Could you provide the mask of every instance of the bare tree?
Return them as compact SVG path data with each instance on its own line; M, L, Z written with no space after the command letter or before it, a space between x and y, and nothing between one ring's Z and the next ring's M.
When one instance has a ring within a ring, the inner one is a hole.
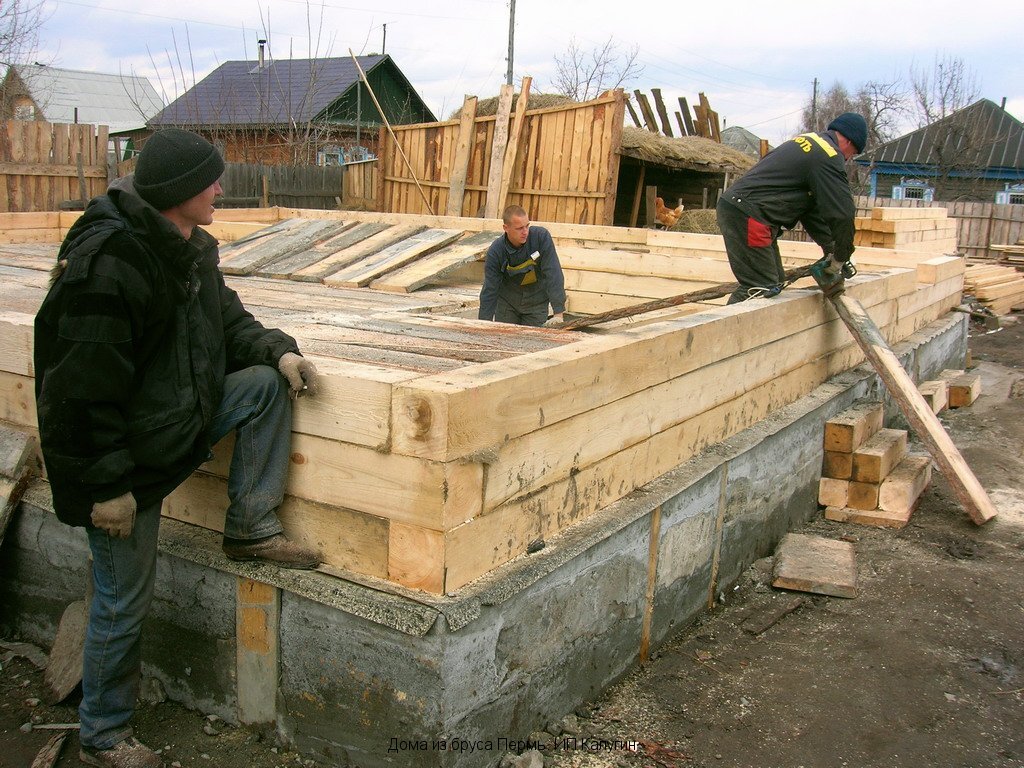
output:
M43 0L0 0L0 65L7 66L28 62L37 50L39 31L47 16Z
M841 82L836 82L826 91L822 94L817 96L813 95L804 106L802 117L802 130L809 131L823 131L830 121L844 112L861 112L860 106L856 103L845 86Z
M855 110L866 116L869 128L869 141L873 144L882 144L899 136L901 122L908 114L907 95L899 78L890 81L868 81L858 90L857 101L860 108Z
M606 90L620 87L640 76L644 68L637 62L639 46L622 51L612 36L605 43L589 50L582 49L575 40L571 40L563 57L555 56L556 72L551 84L555 91L576 101L585 101L596 97Z
M943 56L936 55L932 68L928 70L911 66L911 75L914 103L919 128L945 118L977 100L979 90L975 75L959 57Z

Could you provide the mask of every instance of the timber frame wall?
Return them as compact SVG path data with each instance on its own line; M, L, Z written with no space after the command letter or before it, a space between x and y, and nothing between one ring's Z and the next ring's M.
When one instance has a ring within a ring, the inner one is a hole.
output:
M0 196L0 212L21 212L54 211L67 201L86 201L106 190L108 179L108 130L106 126L56 124L40 121L9 120L0 131L0 187L5 191Z
M793 289L774 299L729 306L691 305L586 332L526 329L556 345L492 362L472 362L441 372L411 370L309 353L324 377L321 395L296 401L291 475L281 516L288 534L321 548L331 568L437 594L451 593L523 554L534 541L548 539L677 466L704 449L743 430L863 360L862 353L820 292ZM639 291L686 291L691 282L720 282L729 270L721 237L647 230L550 224L568 274L590 289L577 288L600 312L601 285L627 280ZM859 275L848 283L848 292L860 300L890 342L903 339L960 303L965 259L924 253L858 248ZM33 313L45 290L46 264L18 267L12 254L3 268L9 300L0 323L0 419L30 432L35 430L31 353ZM238 277L229 281L257 317L283 309L314 312L297 328L307 328L350 310L347 304L386 295L371 288L345 292L322 284ZM223 523L228 453L219 446L215 456L165 501L164 515L219 531ZM285 218L334 219L484 231L495 226L494 220L365 213L284 210L222 211L237 221L272 223ZM22 242L58 243L76 214L0 214L0 229ZM421 312L398 315L410 330L437 327L467 333L509 333L502 325ZM805 243L783 243L787 267L817 260L820 249ZM211 231L227 240L232 226L247 234L257 225L220 222Z
M379 156L380 182L379 210L387 212L495 217L508 204L521 204L535 221L607 225L613 224L625 99L620 89L588 102L535 110L527 109L510 113L511 87L505 85L497 115L475 117L476 97L467 97L461 120L393 127L401 153L386 130L382 131ZM403 151L412 171L402 158Z

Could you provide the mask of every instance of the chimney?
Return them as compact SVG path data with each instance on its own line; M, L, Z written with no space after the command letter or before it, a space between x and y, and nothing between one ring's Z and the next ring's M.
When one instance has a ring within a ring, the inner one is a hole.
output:
M1006 96L1002 97L1000 108L1005 112Z
M267 41L266 39L259 39L258 42L259 53L258 64L258 68L261 69L264 67L265 61L265 48Z

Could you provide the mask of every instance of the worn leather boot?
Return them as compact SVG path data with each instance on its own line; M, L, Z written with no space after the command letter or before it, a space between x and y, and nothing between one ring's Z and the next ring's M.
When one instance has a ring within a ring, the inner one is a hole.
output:
M225 539L222 549L228 558L235 561L259 561L277 565L284 568L303 569L314 569L322 562L319 553L289 540L284 534L277 534L267 538L249 542L232 539Z
M100 768L162 768L164 764L159 756L139 741L133 737L129 737L110 748L101 750L90 747L82 746L78 757L82 763Z

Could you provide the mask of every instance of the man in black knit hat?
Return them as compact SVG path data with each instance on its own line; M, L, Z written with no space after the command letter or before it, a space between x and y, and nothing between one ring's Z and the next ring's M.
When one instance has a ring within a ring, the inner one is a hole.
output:
M160 758L135 738L129 722L134 711L141 668L140 634L153 595L161 501L211 455L211 446L233 430L236 436L228 481L229 508L225 517L223 551L230 559L263 561L289 568L315 568L320 554L287 539L275 511L282 501L290 453L291 397L317 392L316 368L300 355L295 340L281 331L265 328L247 312L218 269L217 241L200 227L211 223L224 164L215 147L195 133L165 128L146 141L133 176L117 180L105 194L92 200L62 244L50 289L36 317L34 355L40 440L57 516L65 523L86 528L93 561L94 590L84 651L79 758L86 764L119 768L157 768Z
M730 304L754 297L776 295L784 286L785 277L777 240L783 229L789 229L799 223L831 259L834 270L838 275L853 253L855 206L845 167L845 161L864 151L868 137L867 123L860 114L844 113L831 122L824 133L808 132L787 141L767 155L723 193L717 204L717 220L724 239L730 265L739 285L728 300Z

